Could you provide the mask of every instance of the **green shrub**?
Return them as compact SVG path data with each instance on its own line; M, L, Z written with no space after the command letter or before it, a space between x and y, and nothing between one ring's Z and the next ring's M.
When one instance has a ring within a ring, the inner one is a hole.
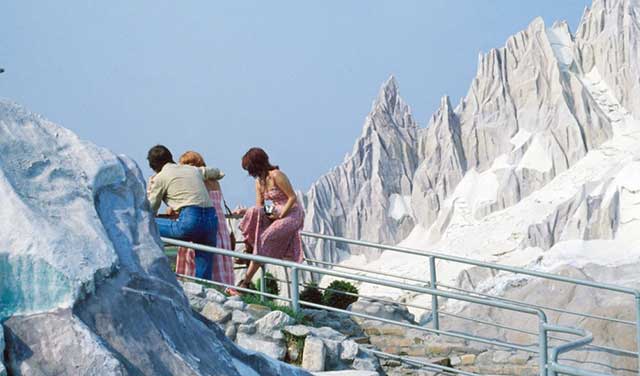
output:
M278 282L272 274L267 272L265 275L265 288L264 292L267 293L278 296L280 292ZM256 286L251 288L257 291L260 291L261 283L261 279L258 279L255 285ZM266 299L271 299L270 297Z
M309 283L305 284L305 288L303 290L300 294L300 300L312 303L319 304L323 304L323 296L322 292L318 289L318 284L314 282Z
M358 290L351 282L340 280L335 280L325 289L322 300L325 305L341 309L345 309L352 303L358 300L357 296L348 295L342 292L358 294Z

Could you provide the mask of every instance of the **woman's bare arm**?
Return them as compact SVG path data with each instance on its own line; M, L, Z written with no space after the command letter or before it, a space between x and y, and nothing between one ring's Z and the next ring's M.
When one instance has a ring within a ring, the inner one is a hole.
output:
M264 206L264 198L262 186L260 183L259 179L256 179L255 185L256 193L256 206L261 207L259 206Z
M289 180L286 175L282 172L278 170L274 170L272 173L272 177L276 186L286 195L288 199L286 203L283 208L281 213L278 213L277 218L281 218L285 217L291 208L297 201L297 197Z

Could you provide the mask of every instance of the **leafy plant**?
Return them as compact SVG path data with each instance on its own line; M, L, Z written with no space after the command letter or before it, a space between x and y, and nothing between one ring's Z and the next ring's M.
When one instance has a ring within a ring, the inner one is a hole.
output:
M287 346L288 350L284 360L287 363L292 364L297 366L301 366L304 353L305 336L296 336L291 334L287 332L283 332ZM295 360L291 358L291 348L297 353L297 357Z
M351 304L358 300L358 297L346 294L347 293L358 294L358 289L350 282L342 280L335 280L325 289L322 300L325 305L340 309L346 309Z
M270 273L267 272L265 275L265 287L264 292L267 293L278 296L280 292L278 282L274 276ZM261 279L258 279L257 283L255 284L255 288L251 288L257 290L255 291L260 291L261 285ZM266 298L270 300L272 299L270 298Z
M309 283L305 284L305 288L303 290L300 294L300 300L312 303L319 304L323 304L323 295L319 288L318 289L318 284L314 282Z

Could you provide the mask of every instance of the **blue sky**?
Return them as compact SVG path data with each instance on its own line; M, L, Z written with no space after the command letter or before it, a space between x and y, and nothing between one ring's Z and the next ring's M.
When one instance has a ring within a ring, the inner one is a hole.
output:
M7 0L0 9L0 66L7 70L0 77L0 97L12 99L79 134L83 138L134 158L148 175L145 153L155 143L167 144L176 156L188 149L201 151L208 163L228 172L222 188L231 206L253 203L253 182L240 167L240 158L250 146L262 146L290 177L296 189L306 191L317 178L342 161L345 154L350 152L381 83L392 73L398 80L401 92L421 126L425 126L443 94L449 94L455 104L466 93L476 70L478 53L503 45L509 36L525 28L534 17L541 15L549 26L555 20L566 19L574 31L588 0L545 0L527 1L499 0L315 1L203 1L127 0L99 1Z

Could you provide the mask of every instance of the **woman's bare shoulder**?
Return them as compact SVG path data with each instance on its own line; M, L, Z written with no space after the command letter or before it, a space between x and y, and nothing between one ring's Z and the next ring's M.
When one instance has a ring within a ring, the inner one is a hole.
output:
M282 172L282 171L278 169L274 169L269 172L270 177L274 178L275 179L282 178L286 178L286 174Z

